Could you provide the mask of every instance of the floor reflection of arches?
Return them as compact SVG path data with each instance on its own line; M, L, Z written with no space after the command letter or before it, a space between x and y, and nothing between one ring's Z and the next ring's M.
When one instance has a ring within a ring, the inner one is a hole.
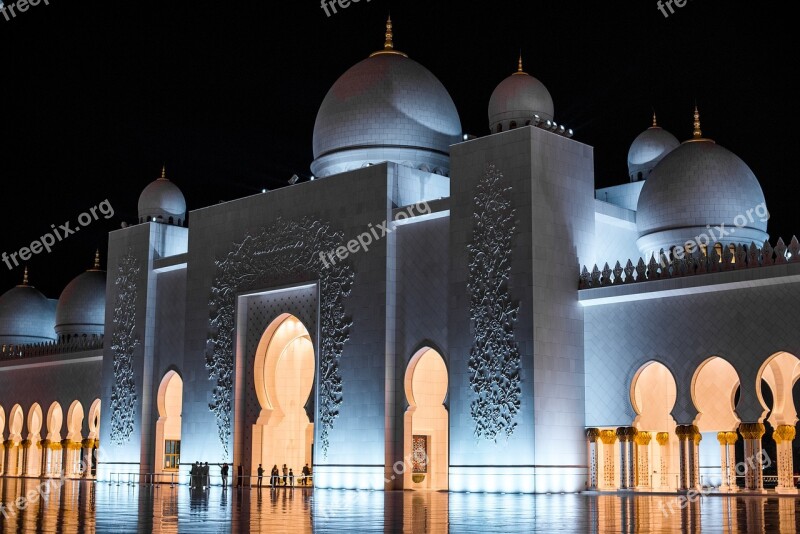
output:
M253 428L253 441L251 465L251 475L255 475L260 463L265 472L265 483L269 483L269 474L273 465L277 465L282 474L282 466L292 469L296 484L300 483L299 477L305 464L312 465L313 423L309 418L305 408L313 388L316 363L313 344L309 332L300 320L289 314L283 314L272 322L265 331L257 348L254 369L254 385L260 408L259 416Z
M436 351L429 348L423 348L412 357L407 369L405 381L405 390L409 406L404 416L404 457L406 461L404 472L404 487L408 489L425 489L444 490L448 489L449 444L448 413L443 404L448 390L448 373L443 357Z
M43 424L43 414L41 406L35 402L28 411L28 434L26 442L25 454L24 471L25 476L36 477L40 476L42 458L41 447L41 432Z
M82 450L81 450L83 438L82 433L84 414L83 404L76 400L71 404L67 414L67 429L65 459L64 471L66 476L72 478L78 478L82 476L81 457Z

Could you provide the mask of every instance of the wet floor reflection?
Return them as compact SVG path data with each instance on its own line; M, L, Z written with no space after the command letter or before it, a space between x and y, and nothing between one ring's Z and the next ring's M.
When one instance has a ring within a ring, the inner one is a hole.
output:
M755 533L794 533L800 531L800 499L773 497L707 497L692 503L676 496L644 495L584 495L452 494L433 492L384 492L266 488L261 490L213 488L207 491L192 491L186 486L135 486L72 481L48 483L37 479L0 478L0 532L146 532L165 533L188 532L295 532L300 533L367 532L438 533L457 532L489 534L497 532L580 532L602 534L610 532Z

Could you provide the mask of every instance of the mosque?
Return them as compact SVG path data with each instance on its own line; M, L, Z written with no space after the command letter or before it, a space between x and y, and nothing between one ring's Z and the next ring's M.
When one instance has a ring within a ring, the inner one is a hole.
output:
M524 71L523 63L490 95L486 136L465 136L453 99L433 73L395 48L389 20L384 47L352 67L335 82L320 105L313 134L312 180L188 212L182 193L164 172L140 194L137 222L110 233L106 274L99 256L53 300L35 289L35 271L0 296L0 469L5 477L66 476L187 482L190 463L228 464L248 478L262 465L312 466L314 487L509 492L570 492L586 490L681 491L708 485L730 493L737 490L794 492L792 448L797 420L793 388L800 375L800 243L768 239L766 201L756 176L740 158L703 134L697 108L691 137L683 142L653 122L629 146L627 184L595 189L593 148L573 139L571 129L557 122L553 99L543 83ZM777 466L777 477L766 476L754 459Z

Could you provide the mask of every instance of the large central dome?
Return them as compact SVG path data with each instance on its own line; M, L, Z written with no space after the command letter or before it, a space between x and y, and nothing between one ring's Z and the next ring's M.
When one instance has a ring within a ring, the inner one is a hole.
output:
M460 119L451 97L438 79L424 67L393 48L391 26L389 20L385 48L352 67L340 77L326 95L317 115L313 139L314 161L310 170L317 176L323 177L385 161L391 161L399 164L445 175L449 174L449 146L459 141L462 133Z

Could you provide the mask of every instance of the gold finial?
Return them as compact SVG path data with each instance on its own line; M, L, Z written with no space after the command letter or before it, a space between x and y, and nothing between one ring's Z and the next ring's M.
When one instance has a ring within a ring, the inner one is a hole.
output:
M160 178L162 180L166 180L166 175L165 164L163 164Z
M652 127L658 127L657 122L657 118L656 113L654 110L653 113Z
M99 249L97 249L95 254L93 270L100 270L100 254Z
M26 265L24 269L23 280L22 284L23 286L27 286L29 285L28 268Z
M694 120L693 139L702 139L702 134L701 127L699 110L697 105L695 105L694 112Z
M394 49L393 40L393 27L390 14L387 19L386 26L385 40L384 49L386 50L390 50Z
M382 50L372 53L370 57L383 54L391 54L400 55L404 57L408 57L407 55L401 52L394 50L393 37L393 26L390 14L387 19L386 25L385 40L384 47Z
M527 75L527 74L523 69L523 65L522 54L520 50L518 61L518 70L513 74L522 75Z

